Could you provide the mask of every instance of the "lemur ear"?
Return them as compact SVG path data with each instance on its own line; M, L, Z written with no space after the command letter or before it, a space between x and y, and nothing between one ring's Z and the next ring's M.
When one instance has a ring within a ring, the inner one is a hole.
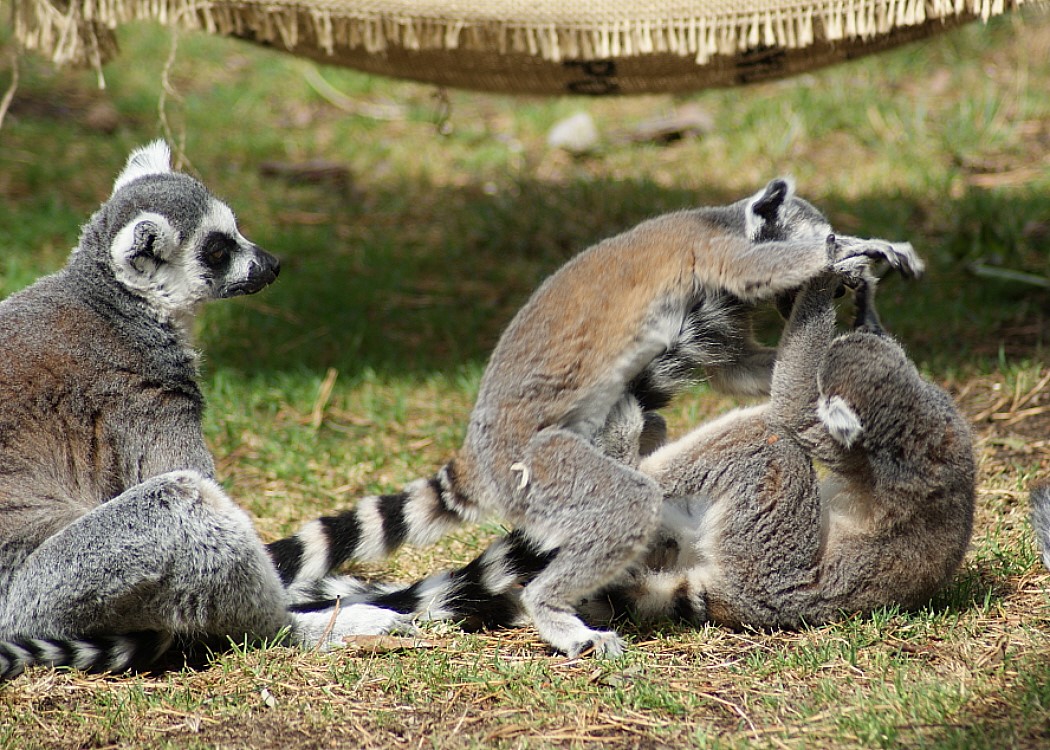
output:
M754 196L750 204L750 212L768 221L775 221L781 208L794 194L794 184L790 178L778 178L769 182L764 190Z
M146 273L153 269L161 259L158 254L161 248L157 246L163 242L160 229L152 220L142 220L135 225L132 234L132 242L125 256L126 261L134 268L141 273Z
M745 216L746 231L749 239L755 241L768 233L771 226L776 227L779 223L784 205L794 196L794 181L786 176L770 181L763 190L756 194L748 201Z
M170 165L171 153L168 144L162 140L157 140L132 152L124 168L116 178L113 189L113 193L138 178L150 175L171 173Z
M170 257L172 248L177 245L176 233L166 219L158 214L143 213L127 224L116 236L110 249L114 265L126 274L150 275Z
M844 447L848 449L863 435L863 426L857 414L844 399L838 396L820 398L817 404L817 411L818 417L828 431L829 435Z

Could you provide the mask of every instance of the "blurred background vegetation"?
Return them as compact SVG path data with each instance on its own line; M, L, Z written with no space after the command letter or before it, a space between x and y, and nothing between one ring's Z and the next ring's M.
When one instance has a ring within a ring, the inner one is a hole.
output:
M55 71L35 58L23 60L19 89L0 137L0 293L7 293L62 262L87 214L105 198L111 179L132 147L170 132L193 171L234 206L252 239L282 255L287 274L262 298L209 311L200 341L215 361L244 372L319 370L439 373L482 362L502 327L538 281L574 253L655 213L693 205L734 200L779 174L794 174L800 192L825 210L841 231L911 240L931 264L929 278L914 286L887 279L881 303L888 321L919 359L954 368L1037 354L1046 341L1047 289L972 275L973 263L1050 277L1050 68L1050 35L1042 18L1016 15L870 58L786 81L747 88L629 99L532 99L473 94L382 80L345 70L326 68L228 40L183 34L167 79L172 92L161 102L169 32L145 25L121 31L122 54L104 69L106 89L99 90L94 72ZM683 109L698 109L709 123L706 133L665 144L629 140L636 125ZM552 125L581 110L590 113L601 135L593 152L577 157L545 145ZM265 164L292 165L317 159L343 170L307 184L266 174Z

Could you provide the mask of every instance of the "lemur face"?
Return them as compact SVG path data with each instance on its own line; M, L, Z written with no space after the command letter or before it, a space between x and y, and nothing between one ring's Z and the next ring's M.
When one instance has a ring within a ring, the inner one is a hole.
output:
M201 280L205 282L213 298L226 298L256 293L277 279L280 268L278 259L241 235L237 228L233 213L225 204L213 199L209 211L188 250L194 254Z
M159 141L133 153L127 166L117 178L110 201L93 217L92 224L112 228L108 245L110 262L117 280L165 313L179 315L187 313L204 301L256 293L274 281L279 273L279 260L240 234L233 211L194 178L170 171L168 147Z

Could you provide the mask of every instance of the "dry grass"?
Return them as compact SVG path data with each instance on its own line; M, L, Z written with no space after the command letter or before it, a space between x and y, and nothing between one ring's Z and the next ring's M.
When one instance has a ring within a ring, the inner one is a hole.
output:
M1050 671L1048 574L1034 562L1022 486L1030 472L1050 473L1045 436L1050 434L1050 370L1031 368L1013 376L974 376L953 385L966 412L974 421L981 458L979 508L973 549L952 589L920 613L885 612L799 633L734 633L719 628L644 630L626 628L633 647L622 661L569 660L551 654L529 629L474 635L436 626L421 641L392 639L352 643L343 651L321 655L282 647L222 653L202 667L115 678L36 669L0 689L0 745L8 747L282 747L617 747L1045 747L1050 735L1047 681ZM493 530L468 530L434 551L410 551L382 573L412 576L473 555Z

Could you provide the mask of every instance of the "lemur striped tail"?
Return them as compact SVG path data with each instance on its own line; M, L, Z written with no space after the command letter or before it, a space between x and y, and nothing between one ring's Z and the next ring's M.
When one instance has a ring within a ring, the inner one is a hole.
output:
M299 603L290 607L294 612L330 608L337 597L343 604L366 603L415 616L422 621L453 621L468 630L491 629L524 625L524 611L519 602L520 589L546 568L558 553L558 549L546 549L529 539L518 529L494 542L479 556L462 568L435 574L407 586L368 584L351 577L334 577L318 581L299 591ZM606 623L623 617L646 623L667 620L697 625L708 621L705 588L686 571L656 571L635 569L614 583L589 596L578 605L579 613L593 623Z
M350 577L335 577L315 582L309 589L297 591L303 602L292 607L297 612L331 607L333 599L339 598L343 603L366 603L411 615L425 621L458 621L465 629L473 630L515 626L522 623L523 611L518 600L520 589L542 571L558 553L557 549L546 549L529 539L518 529L497 540L469 564L461 568L432 575L408 586L369 585Z
M44 638L28 638L0 641L0 681L11 679L18 676L29 666L67 666L90 672L119 672L131 669L143 669L154 663L172 646L171 634L147 631L118 635L96 636L72 639Z
M670 621L698 625L709 620L705 588L693 579L688 570L675 570L657 571L642 569L634 569L616 582L605 587L578 604L578 609L584 618L596 622L608 622L625 617L638 622Z
M1044 566L1050 569L1050 483L1034 486L1031 491L1031 521Z
M362 498L356 507L333 516L321 517L308 523L295 535L269 543L268 550L285 586L298 588L320 580L344 563L353 560L373 560L385 557L404 544L419 545L431 544L461 524L477 520L478 509L458 488L454 462L449 462L433 478L413 481L399 493Z

